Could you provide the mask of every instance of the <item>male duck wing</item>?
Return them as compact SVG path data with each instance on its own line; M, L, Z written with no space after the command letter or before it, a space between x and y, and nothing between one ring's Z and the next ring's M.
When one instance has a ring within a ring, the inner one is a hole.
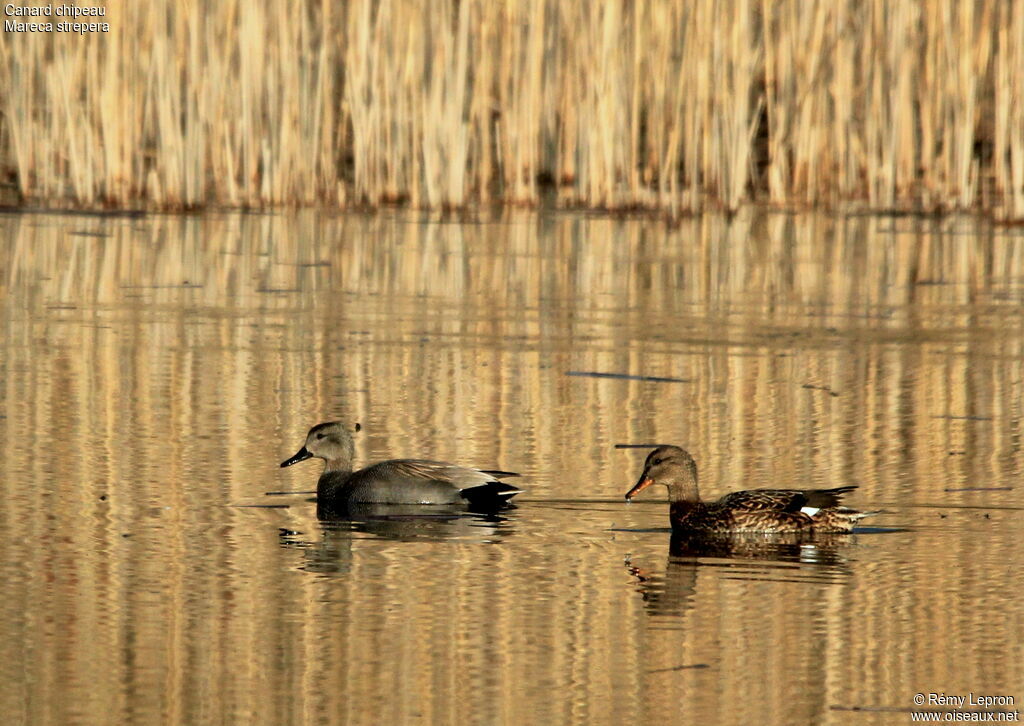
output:
M499 470L480 470L480 472L487 475L494 480L499 480L504 478L517 477L522 476L518 473Z
M427 480L446 484L460 490L493 482L502 475L511 475L510 473L485 471L460 466L444 462L415 459L403 459L383 462L374 466L385 466L393 477L414 481L422 481Z
M451 504L466 500L489 499L505 500L520 492L517 488L498 482L492 472L486 472L437 461L414 459L396 459L377 463L348 475L345 491L349 502L386 503Z
M445 504L459 501L459 485L446 475L446 464L421 460L388 460L374 464L352 473L348 478L346 486L352 501L380 503L400 503Z

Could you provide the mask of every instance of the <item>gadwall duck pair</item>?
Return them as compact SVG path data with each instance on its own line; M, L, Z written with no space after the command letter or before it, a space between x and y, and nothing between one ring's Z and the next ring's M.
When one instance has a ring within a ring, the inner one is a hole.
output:
M313 457L324 459L325 465L317 485L317 501L340 510L355 505L443 505L464 504L481 508L501 506L521 490L499 480L519 475L512 472L473 469L443 462L417 459L398 459L379 462L357 471L353 470L354 446L352 437L341 422L326 422L314 426L307 435L305 445L295 454L279 466L286 467Z
M876 511L863 512L840 505L840 498L858 487L850 486L827 489L758 489L733 492L714 502L705 503L699 497L696 462L688 452L678 446L660 446L648 455L640 479L625 496L628 501L650 485L659 484L668 487L670 506L670 519L674 532L695 535L753 532L768 533L850 533L859 519L880 513Z
M317 503L340 509L362 505L463 505L480 508L505 506L521 490L499 480L519 475L512 472L473 469L443 462L415 459L388 460L353 471L354 444L347 429L341 422L328 422L312 427L301 450L280 464L283 468L316 456L326 463L317 485ZM647 457L641 479L626 495L627 501L654 483L664 485L669 491L671 521L674 532L700 536L718 533L755 532L783 533L850 532L858 520L878 512L863 512L838 505L841 497L857 487L801 490L762 489L734 492L713 503L701 502L697 488L697 465L688 452L676 446L659 446Z

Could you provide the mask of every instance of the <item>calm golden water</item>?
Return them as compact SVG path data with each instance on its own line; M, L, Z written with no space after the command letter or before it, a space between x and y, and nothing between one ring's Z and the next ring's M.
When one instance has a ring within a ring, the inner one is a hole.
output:
M1024 702L1024 450L1024 233L967 221L747 213L731 221L706 216L670 231L657 222L514 213L469 224L433 223L410 214L370 217L298 214L123 218L0 216L2 558L0 562L0 709L6 723L475 724L909 724L915 693L1006 695ZM280 470L313 423L331 418L360 423L358 460L416 455L520 471L527 493L501 517L320 523L308 495L319 471L315 462ZM700 462L706 497L741 487L861 485L850 504L887 510L859 534L806 544L739 543L729 551L694 552L671 540L661 492L624 504L646 452L616 444L684 444ZM606 373L682 380L643 380L568 374Z

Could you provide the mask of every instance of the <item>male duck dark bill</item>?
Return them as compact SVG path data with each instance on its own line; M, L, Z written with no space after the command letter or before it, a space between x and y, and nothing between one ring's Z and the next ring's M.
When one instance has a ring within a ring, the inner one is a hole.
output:
M279 466L286 467L313 457L324 459L325 466L317 485L317 503L340 507L363 504L412 504L435 505L467 504L477 507L496 507L504 504L521 490L498 480L519 475L513 472L478 470L441 462L416 459L399 459L383 461L353 472L354 446L351 436L341 422L325 422L310 429L303 447Z
M691 533L695 535L744 532L788 533L792 532L823 533L851 532L856 521L879 512L863 512L839 505L840 498L857 487L847 486L830 489L790 490L778 489L762 489L733 492L712 503L701 502L698 490L696 463L689 453L677 446L660 446L649 454L638 482L625 496L628 501L652 484L665 485L669 491L671 525L676 532Z

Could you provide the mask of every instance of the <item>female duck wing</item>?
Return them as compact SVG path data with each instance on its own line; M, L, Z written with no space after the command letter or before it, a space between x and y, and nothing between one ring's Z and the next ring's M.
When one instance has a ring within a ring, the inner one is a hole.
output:
M774 511L796 512L805 507L821 508L838 506L843 495L857 488L855 485L828 489L795 490L773 489L744 490L726 495L718 501L716 505L735 510Z
M716 504L721 507L732 510L741 511L797 511L808 503L808 499L804 492L797 490L785 490L760 489L756 490L747 490L730 493L721 498Z

